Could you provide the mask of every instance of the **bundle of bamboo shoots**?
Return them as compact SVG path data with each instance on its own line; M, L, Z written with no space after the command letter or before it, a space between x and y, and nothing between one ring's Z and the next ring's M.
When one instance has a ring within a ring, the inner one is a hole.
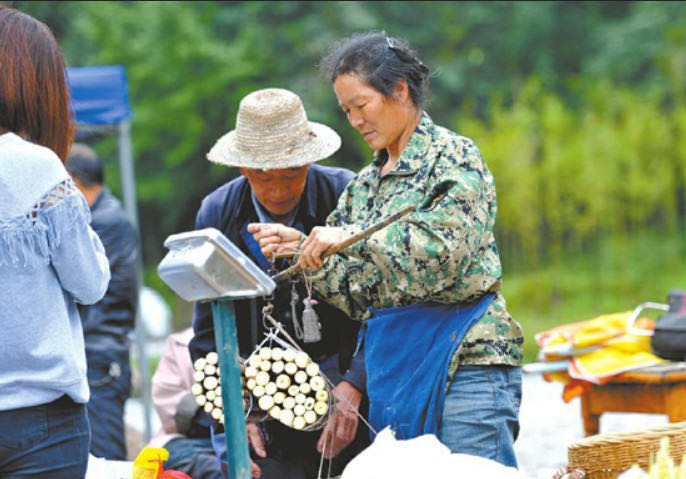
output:
M270 417L298 430L312 430L321 427L329 410L330 398L328 386L320 372L319 365L311 360L307 353L289 348L263 347L254 352L243 364L241 379L244 409L249 413L252 404L256 402L260 410L264 411ZM190 391L195 395L197 404L221 424L224 424L218 356L216 352L210 352L203 358L197 359L194 364L194 382Z
M196 403L200 406L217 421L223 425L224 419L221 388L220 381L220 372L218 364L218 354L215 352L209 352L205 358L198 358L194 364L194 372L193 376L194 382L191 387L191 391L195 396Z
M271 347L262 347L251 355L246 362L243 372L246 387L257 402L258 407L272 418L278 420L285 425L298 430L309 430L321 427L329 410L330 397L326 381L320 373L319 365L311 360L307 353L289 348Z

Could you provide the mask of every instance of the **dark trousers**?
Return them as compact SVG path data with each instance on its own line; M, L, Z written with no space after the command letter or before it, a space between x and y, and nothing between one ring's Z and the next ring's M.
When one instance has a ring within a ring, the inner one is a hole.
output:
M88 378L91 395L88 405L88 413L91 429L91 444L90 451L94 456L111 460L126 460L127 456L125 439L124 412L125 401L130 395L131 373L128 360L110 361L99 360L95 355L88 355Z
M341 475L347 463L369 445L369 433L360 420L355 440L336 457L331 460L321 461L321 454L317 451L316 446L322 431L302 432L287 427L276 421L267 421L263 423L266 434L267 459L261 459L253 454L253 459L262 469L264 479L278 478L283 479L307 479L319 477L319 467L322 466L321 477L329 477L329 469L332 477Z
M164 447L169 451L169 458L164 464L165 469L177 470L185 473L189 475L194 479L223 479L219 461L215 455L210 438L192 438L180 437L168 441Z
M84 477L87 469L89 441L89 427L85 404L75 404L68 396L64 395L56 401L43 405L4 411L0 411L0 475L3 479L28 478L55 479L79 479Z
M320 462L322 466L322 477L329 477L329 469L332 477L340 475L347 464L352 459L370 444L368 429L360 423L354 441L335 458L330 461L326 460L321 463L321 455L315 448L321 434L321 430L308 432L300 431L284 426L279 421L268 420L259 424L264 436L267 458L259 458L250 447L250 458L259 466L262 471L261 479L309 479L318 477ZM226 459L226 438L224 433L215 433L212 428L213 444L215 452L221 459L221 464L226 478L228 478L228 469Z

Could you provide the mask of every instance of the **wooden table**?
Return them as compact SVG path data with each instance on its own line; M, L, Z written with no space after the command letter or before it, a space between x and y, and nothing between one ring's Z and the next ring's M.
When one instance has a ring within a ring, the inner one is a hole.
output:
M584 428L586 436L597 434L599 430L600 415L606 412L630 412L666 414L670 422L686 421L686 362L667 362L661 364L624 373L619 375L610 382L601 386L595 385L587 392L581 396L581 405Z

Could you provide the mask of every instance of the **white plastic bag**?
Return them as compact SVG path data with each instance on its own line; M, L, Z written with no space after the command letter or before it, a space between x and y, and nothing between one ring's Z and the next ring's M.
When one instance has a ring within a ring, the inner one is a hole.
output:
M88 465L85 479L131 479L132 475L133 461L112 461L102 458L98 458L90 454L89 455Z
M441 478L481 479L488 478L511 479L525 479L523 475L514 468L505 466L492 460L465 454L454 454L433 435L425 435L409 440L396 440L392 431L387 427L378 434L372 445L362 452L348 464L343 473L342 479L377 479L381 477L391 477L395 479Z

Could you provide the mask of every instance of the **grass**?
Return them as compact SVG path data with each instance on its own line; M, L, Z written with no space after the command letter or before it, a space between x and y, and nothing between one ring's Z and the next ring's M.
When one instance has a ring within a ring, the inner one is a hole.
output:
M533 271L505 271L503 292L508 304L508 310L521 324L525 332L524 362L535 361L538 349L534 339L535 334L560 324L587 319L606 313L630 310L646 301L666 302L667 294L671 289L686 289L686 272L684 260L686 256L686 238L679 235L664 236L657 233L642 233L630 237L616 238L606 241L593 251L582 255L569 256L558 262Z

